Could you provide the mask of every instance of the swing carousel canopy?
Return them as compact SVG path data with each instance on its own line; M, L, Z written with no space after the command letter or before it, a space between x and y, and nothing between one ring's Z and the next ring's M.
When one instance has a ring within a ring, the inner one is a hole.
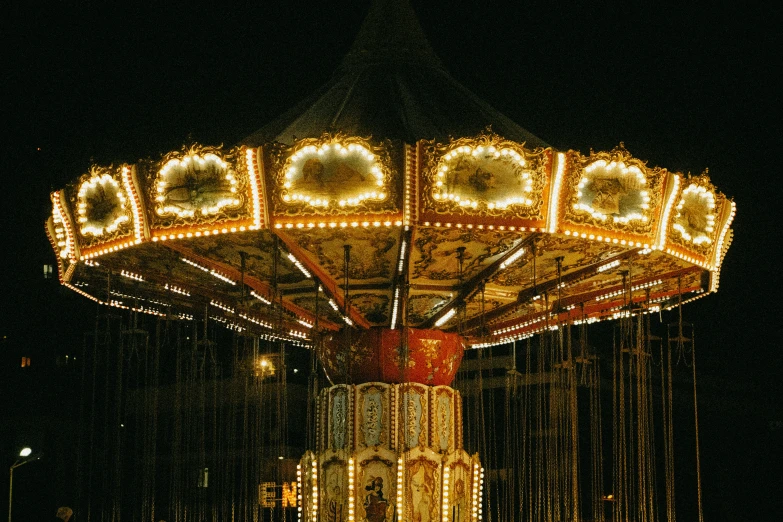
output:
M611 151L585 153L554 149L490 107L450 77L432 51L406 2L375 2L352 48L332 80L313 96L234 147L189 145L157 159L118 165L94 165L71 184L51 194L52 212L45 227L57 256L60 282L75 292L106 305L187 320L206 316L231 328L308 344L316 331L398 329L404 326L462 334L467 344L476 347L509 342L564 323L591 322L675 305L717 291L722 262L731 241L735 204L716 189L706 174L694 177L648 165L620 145Z

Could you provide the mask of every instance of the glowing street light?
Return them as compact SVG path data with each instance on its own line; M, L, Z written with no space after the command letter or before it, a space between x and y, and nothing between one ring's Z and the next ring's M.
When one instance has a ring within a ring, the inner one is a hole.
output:
M41 455L38 455L33 458L29 458L32 454L32 449L29 447L24 447L19 454L20 459L18 459L10 466L9 477L9 491L8 514L8 522L12 522L12 510L13 488L13 477L14 469L28 463L39 459Z

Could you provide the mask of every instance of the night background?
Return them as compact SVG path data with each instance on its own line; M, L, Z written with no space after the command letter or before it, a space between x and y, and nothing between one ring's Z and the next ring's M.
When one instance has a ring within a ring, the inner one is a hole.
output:
M685 319L695 325L697 353L704 512L707 520L778 520L783 506L783 360L780 322L781 268L780 93L780 4L669 7L616 4L566 7L545 3L473 4L412 1L429 41L454 78L520 125L560 150L610 150L622 141L633 156L670 170L697 175L707 168L714 184L737 204L733 243L723 265L719 292L684 307ZM68 485L69 465L68 443L77 431L79 374L56 361L81 347L83 333L93 327L96 305L63 288L44 278L42 266L56 262L43 228L51 209L49 193L80 177L93 162L102 165L153 158L192 142L234 145L325 83L349 48L368 7L368 1L340 2L260 2L228 8L189 3L161 5L95 2L10 3L2 15L2 208L2 300L0 322L0 462L9 467L21 446L43 447L44 458L14 472L14 520L26 520L25 513L52 515L57 507L72 501ZM20 368L20 357L31 357L31 369ZM7 475L3 472L0 492L7 490ZM7 506L2 492L0 512Z

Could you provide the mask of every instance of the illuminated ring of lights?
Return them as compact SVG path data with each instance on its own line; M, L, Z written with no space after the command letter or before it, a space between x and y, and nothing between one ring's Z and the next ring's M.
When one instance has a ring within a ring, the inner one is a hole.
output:
M595 171L602 168L607 174L613 171L619 171L615 176L623 179L633 176L636 183L640 186L647 186L647 180L643 172L636 166L627 166L621 161L614 161L608 162L602 159L591 163L584 168L583 173L578 185L573 208L577 211L586 212L599 221L605 221L611 216L595 208L591 204L580 201L586 195L582 192L586 186L594 180L596 176ZM650 203L650 196L648 190L638 189L633 189L627 193L638 192L641 202L638 206L642 212L633 212L629 214L620 216L612 216L614 223L627 223L631 221L638 221L647 222L649 218L648 214Z
M708 244L712 242L710 235L714 232L715 220L715 197L713 193L709 191L704 187L696 184L690 184L683 192L679 203L676 208L676 213L672 227L678 232L683 239L697 245ZM687 218L681 213L687 204L702 207L698 210L703 210L706 226L701 230L690 225Z
M318 208L325 208L336 204L340 207L356 207L366 200L383 201L388 196L384 190L387 176L376 155L365 145L358 143L350 143L346 145L337 141L322 144L318 146L311 144L304 146L292 154L286 162L283 185L284 192L282 198L284 202L304 204ZM309 175L304 170L309 161L317 160L330 159L336 155L344 163L364 163L365 171L359 174L370 174L374 179L374 184L378 189L361 193L350 197L342 197L336 200L325 197L314 197L302 191L297 191L294 185L299 180Z
M78 193L78 221L81 225L80 232L84 235L100 236L106 233L114 233L122 223L128 222L130 218L126 213L127 199L124 192L119 183L108 174L94 175L80 185ZM101 195L97 193L98 189L109 199L108 203L112 208L109 219L95 219L91 214L95 207L95 198Z
M209 153L202 156L196 153L191 153L182 158L174 158L168 161L161 169L158 174L156 184L156 200L158 204L154 211L160 216L169 215L175 215L181 218L187 218L194 217L197 211L204 216L216 214L226 207L238 207L242 202L236 197L237 189L237 180L234 172L224 160L215 154ZM197 208L183 208L175 204L167 203L166 190L170 185L173 177L183 170L189 168L192 164L194 171L205 172L211 164L218 170L223 172L222 177L231 186L225 191L235 195L231 197L223 197L219 199L211 206L201 206Z
M466 145L462 145L453 149L441 157L437 167L432 196L436 201L453 202L462 207L476 209L481 205L491 210L496 209L503 210L510 206L515 205L529 206L533 204L533 200L527 196L522 197L516 196L499 201L489 202L474 200L463 198L457 193L447 192L446 183L447 172L454 169L451 164L463 157L474 158L478 160L491 161L495 160L510 163L515 174L519 176L523 184L523 192L530 194L533 190L531 173L523 169L528 165L523 155L511 148L505 148L497 149L494 145L473 147Z

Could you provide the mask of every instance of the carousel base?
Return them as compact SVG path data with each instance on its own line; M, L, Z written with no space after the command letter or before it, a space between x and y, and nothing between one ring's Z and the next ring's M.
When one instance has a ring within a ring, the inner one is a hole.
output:
M366 383L359 385L339 385L323 390L318 400L318 431L317 452L306 452L297 468L299 520L310 522L340 522L361 521L376 522L444 520L462 522L482 520L483 471L477 454L471 456L463 449L461 396L449 386L427 386L415 383L394 384Z

